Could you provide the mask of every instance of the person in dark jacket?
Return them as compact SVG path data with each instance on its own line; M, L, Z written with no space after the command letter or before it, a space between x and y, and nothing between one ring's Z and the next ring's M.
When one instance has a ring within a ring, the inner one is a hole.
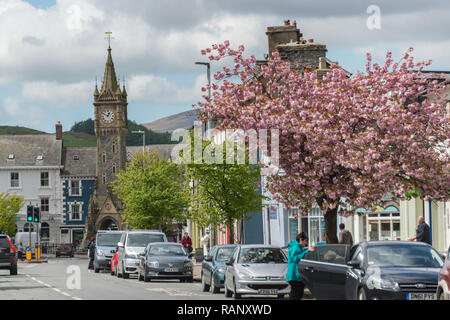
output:
M94 259L96 244L95 237L92 237L92 238L88 245L89 255L89 264L88 269L94 269Z
M289 250L288 253L288 265L286 277L286 281L290 284L291 288L290 297L291 300L301 300L303 296L304 290L304 284L300 276L298 269L298 264L301 259L310 251L314 251L314 248L304 249L308 244L308 238L304 232L297 235L296 240L291 241L288 245Z
M181 241L181 243L186 250L190 253L192 252L192 241L190 237L189 236L188 232L185 232L183 237Z
M418 227L416 231L416 236L408 239L408 240L413 241L415 240L419 242L423 242L431 245L430 234L430 229L423 216L419 216L418 221Z
M347 230L345 230L345 224L341 223L339 226L340 231L339 236L339 244L347 244L351 246L353 245L353 240L351 232Z

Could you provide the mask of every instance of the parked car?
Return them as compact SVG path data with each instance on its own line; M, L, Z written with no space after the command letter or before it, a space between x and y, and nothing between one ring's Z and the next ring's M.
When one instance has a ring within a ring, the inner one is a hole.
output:
M202 288L205 293L211 289L211 293L220 293L220 288L224 288L224 279L226 268L226 263L231 257L237 245L219 245L211 248L209 255L206 256L202 262L201 277L202 284Z
M111 275L113 275L118 276L117 271L117 269L118 253L119 252L115 251L110 261Z
M287 257L281 248L277 246L257 245L241 245L236 248L230 260L226 263L227 267L225 275L224 287L226 297L231 297L233 294L235 299L239 299L243 294L258 295L277 295L280 299L290 292L290 286L286 281L287 261Z
M57 245L55 249L55 254L56 258L60 257L61 256L67 256L73 258L74 252L73 254L73 249L71 244L67 244L63 243L64 244Z
M123 231L111 231L103 230L97 232L96 236L96 240L94 258L94 272L97 273L102 269L106 270L110 269L111 258L116 250L117 252L117 245L122 235Z
M400 241L371 241L360 243L351 247L347 245L329 245L317 246L314 251L307 254L299 263L299 271L305 285L316 299L322 299L379 300L384 299L421 300L436 299L436 293L439 271L443 264L442 258L438 252L428 244L418 242Z
M10 271L10 275L17 275L17 255L16 250L12 244L11 240L9 236L4 234L0 234L0 269L6 269Z
M188 253L180 243L161 242L159 243L150 243L145 250L143 254L141 254L138 275L138 280L147 282L153 279L178 279L182 282L193 282L193 264L189 257L194 255Z
M140 255L142 254L149 243L158 242L167 242L167 239L164 233L154 230L133 230L129 231L124 231L118 244L117 276L125 279L129 277L130 274L137 274L140 261Z
M438 300L450 300L450 247L445 257L444 265L440 271L439 273L438 282L438 286L436 294Z

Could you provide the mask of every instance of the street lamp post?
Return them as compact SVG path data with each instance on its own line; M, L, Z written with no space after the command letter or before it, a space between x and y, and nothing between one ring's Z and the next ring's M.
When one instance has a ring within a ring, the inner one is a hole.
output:
M211 99L211 86L210 67L210 63L208 62L195 62L195 64L199 65L203 65L207 67L207 71L208 89L208 98ZM205 137L210 140L210 133L211 125L210 114L208 114L208 119L205 125L203 137ZM210 246L210 250L213 246L214 236L215 229L214 231L211 223L208 228L209 230L209 234L210 238L209 240Z

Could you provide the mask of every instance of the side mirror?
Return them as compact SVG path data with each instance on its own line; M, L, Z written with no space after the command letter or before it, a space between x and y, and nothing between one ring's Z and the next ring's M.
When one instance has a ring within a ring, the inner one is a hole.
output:
M347 262L347 266L351 266L350 267L358 269L361 268L361 265L359 261L355 260L352 260Z
M226 260L226 265L228 266L232 266L234 262L232 260L228 260L227 262Z
M208 255L209 256L205 256L204 259L206 261L211 262L212 260L212 256Z
M116 249L115 251L114 249L109 252L111 253L116 253Z
M118 248L123 248L124 246L125 245L121 242L118 242L117 244Z

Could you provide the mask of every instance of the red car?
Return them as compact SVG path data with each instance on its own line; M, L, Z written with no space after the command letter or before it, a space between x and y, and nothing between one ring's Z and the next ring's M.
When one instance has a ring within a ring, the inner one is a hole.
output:
M449 249L446 256L444 264L442 268L439 273L438 281L438 285L437 292L436 296L438 300L450 300L450 290L449 292L450 286L450 247Z
M111 259L111 264L110 262L111 270L111 275L113 275L118 276L117 271L118 256L118 252L116 251Z

